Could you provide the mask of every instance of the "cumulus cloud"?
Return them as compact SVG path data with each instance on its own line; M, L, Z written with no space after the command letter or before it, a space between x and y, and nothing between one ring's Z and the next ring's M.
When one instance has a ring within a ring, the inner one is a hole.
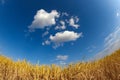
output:
M120 49L120 27L117 27L114 31L109 34L105 39L105 46L104 50L98 53L95 57L100 58L101 58L109 54L110 54L115 51L119 49Z
M74 27L74 28L78 29L79 25L77 24L76 24L79 20L76 16L75 18L71 18L69 21L70 26Z
M56 25L55 30L62 30L66 29L65 22L64 21L60 21L61 26L57 26Z
M38 9L36 16L35 14L34 19L32 23L29 27L31 29L37 29L35 28L39 29L42 29L48 26L51 26L56 24L56 20L55 19L59 17L59 13L55 10L52 10L50 13L46 11L43 9L39 10Z
M57 43L61 43L65 42L74 41L81 37L82 35L82 33L76 33L73 31L66 31L62 32L59 32L54 35L56 36L50 35L50 40L53 42Z
M81 33L77 33L73 31L62 31L64 32L59 32L54 35L55 36L51 35L50 36L49 38L52 43L54 43L53 49L54 47L55 49L60 46L63 46L64 42L75 41L79 38L82 37L82 31Z
M29 28L29 32L35 32L36 29L45 29L40 31L43 32L41 36L43 36L41 37L46 39L43 39L44 41L43 40L42 45L50 45L52 43L53 46L54 44L53 48L58 48L56 47L63 46L64 44L64 42L75 41L82 36L82 33L78 33L73 31L67 31L67 26L70 26L75 28L78 29L79 25L77 24L79 20L79 18L74 16L70 16L68 13L64 12L57 12L57 10L51 10L51 12L48 12L43 9L40 9L40 11L39 9L34 17L34 20L33 20L31 25L27 28ZM55 33L56 31L55 35L49 34L53 31L54 32L53 30L56 30ZM60 32L56 32L57 30L62 31ZM49 37L47 36L50 35Z
M64 61L68 59L68 55L58 55L56 58L56 60Z

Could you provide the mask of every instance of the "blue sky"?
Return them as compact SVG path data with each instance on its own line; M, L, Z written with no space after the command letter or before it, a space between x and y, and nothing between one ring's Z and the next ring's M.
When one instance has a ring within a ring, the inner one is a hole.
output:
M54 0L52 1L46 0L42 1L38 0L0 0L0 52L1 54L9 57L15 60L20 59L25 59L34 64L38 61L42 64L53 64L51 63L60 64L67 64L71 62L75 62L84 60L88 60L102 57L120 48L120 35L119 37L120 31L120 1L118 0L89 0L91 1L85 0L62 0L58 1Z

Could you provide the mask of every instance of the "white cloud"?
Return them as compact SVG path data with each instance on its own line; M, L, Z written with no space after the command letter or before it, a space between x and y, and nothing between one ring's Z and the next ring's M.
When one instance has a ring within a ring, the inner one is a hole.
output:
M105 46L107 47L111 46L120 40L120 27L117 27L116 29L105 38L105 44L106 42ZM117 48L117 47L116 46L116 48Z
M80 20L76 17L75 18L71 18L69 21L70 26L74 27L74 28L78 29L79 25L78 24L74 24Z
M48 40L46 40L46 41L41 44L43 45L50 45L51 42Z
M118 11L116 15L118 18L120 15L120 13Z
M117 50L120 49L120 27L117 27L114 31L109 34L105 39L105 46L104 50L98 53L95 57L100 58L101 58L107 55L112 53Z
M55 10L53 10L49 13L47 12L43 9L39 10L38 9L37 13L34 17L34 19L32 23L29 27L31 30L31 28L36 29L37 28L38 29L42 29L48 26L51 26L56 24L56 23L55 19L59 17L59 13Z
M62 65L66 65L66 62L64 61L59 61L59 64Z
M50 38L50 41L54 43L53 49L54 48L55 49L60 46L64 46L62 45L66 42L72 41L76 41L78 38L82 37L82 32L80 33L76 33L73 31L65 31L63 32L59 32L54 35L55 36L51 35L50 34L49 40Z
M47 31L43 33L42 36L43 37L49 34L49 32Z
M86 48L89 53L90 51L90 53L94 51L96 48L96 46L94 45L92 45Z
M63 11L62 16L69 16L69 14L65 12L64 13Z
M76 23L79 22L79 18L77 16L75 17Z
M51 34L50 39L51 41L57 43L62 43L71 41L75 41L76 40L82 36L82 33L76 33L73 31L65 31L63 32L59 32L54 35L56 36L52 36Z
M64 21L60 21L61 26L57 26L56 25L55 30L62 30L66 29L65 22Z
M54 43L54 45L52 47L55 49L59 47L65 45L62 43Z
M63 46L64 44L64 42L75 41L82 36L82 33L78 33L73 31L68 31L66 30L67 26L70 26L75 28L78 29L79 25L77 24L79 20L79 18L74 16L70 16L68 13L64 12L57 12L57 10L53 10L50 12L45 11L44 9L40 9L40 11L39 9L34 17L34 20L33 20L31 25L28 28L30 29L27 31L31 32L35 32L35 29L45 29L41 31L44 31L42 35L41 34L42 38L46 38L42 40L46 40L47 41L43 41L42 44L43 45L50 45L51 43L53 44L53 48L58 48L56 47ZM62 31L61 30L64 32L56 32L55 35L51 35L48 33L51 33L53 29L56 30ZM50 26L55 26L53 27ZM49 37L47 36L50 35Z
M68 59L68 55L58 55L56 58L56 60L65 61Z

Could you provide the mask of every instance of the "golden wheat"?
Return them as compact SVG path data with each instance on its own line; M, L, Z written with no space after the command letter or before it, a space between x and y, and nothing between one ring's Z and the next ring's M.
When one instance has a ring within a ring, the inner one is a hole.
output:
M66 67L62 68L62 67L55 65L54 64L50 66L44 65L33 65L25 61L26 60L14 62L10 59L3 56L0 56L0 80L120 80L120 50L118 50L111 55L104 58L100 60L91 62L80 62L75 64L71 64Z

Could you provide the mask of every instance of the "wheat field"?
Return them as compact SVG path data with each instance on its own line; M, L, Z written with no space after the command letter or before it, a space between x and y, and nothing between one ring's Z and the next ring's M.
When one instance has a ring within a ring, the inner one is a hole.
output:
M10 59L5 57L5 56L0 55L0 80L120 80L120 50L117 50L117 51L110 55L103 58L103 59L91 62L80 62L73 64L69 64L68 66L62 67L55 65L54 64L49 66L45 65L33 65L24 60L23 61L19 61L15 62Z

